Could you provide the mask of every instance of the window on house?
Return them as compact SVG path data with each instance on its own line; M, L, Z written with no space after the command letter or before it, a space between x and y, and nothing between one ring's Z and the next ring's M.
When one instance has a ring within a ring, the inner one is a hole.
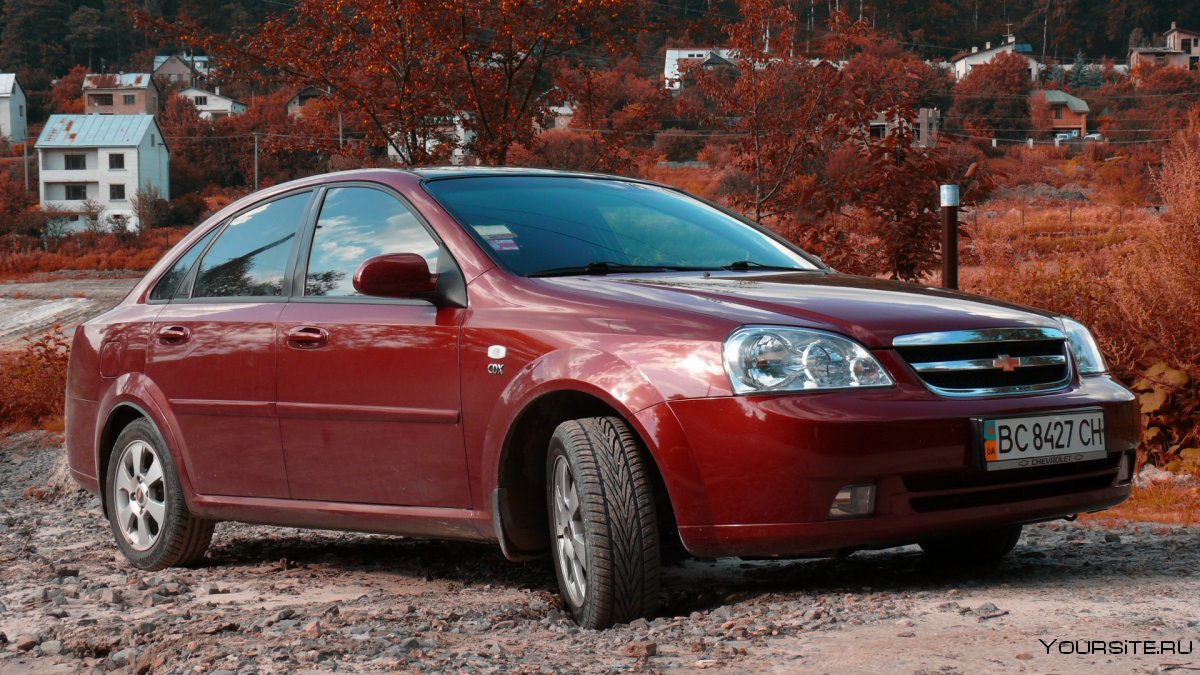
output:
M19 110L19 116L23 118L24 118L25 114L25 107L24 105L20 105L18 106Z
M125 185L121 184L112 184L110 187L110 196L109 194L110 201L124 201L126 198L126 194Z
M89 103L93 106L113 106L113 94L91 94L89 97Z
M1059 107L1055 109L1055 119L1063 119L1063 108Z
M121 153L116 153L108 155L109 163L109 170L121 170L125 169L125 156Z
M204 106L208 105L208 100L207 96L195 96L193 99L194 105L199 106Z
M123 105L136 105L136 96L131 94L124 94L123 97Z
M67 170L86 170L86 156L82 154L69 154L64 156L64 168Z
M152 133L150 136L150 143L151 147L155 147L156 145L156 138Z
M65 196L66 200L77 201L82 201L88 198L86 185L80 184L65 185Z
M884 138L887 134L887 124L872 123L869 130L871 138Z

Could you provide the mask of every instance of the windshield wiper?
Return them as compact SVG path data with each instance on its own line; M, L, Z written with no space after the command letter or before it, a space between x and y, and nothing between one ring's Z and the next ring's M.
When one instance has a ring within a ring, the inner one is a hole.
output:
M594 261L582 266L573 266L545 269L527 274L526 277L544 277L590 275L604 275L610 273L645 272L678 271L693 271L705 268L659 265L636 265L604 261Z
M724 270L733 271L768 270L805 271L814 271L807 268L766 264L761 263L751 260L737 260L723 267Z

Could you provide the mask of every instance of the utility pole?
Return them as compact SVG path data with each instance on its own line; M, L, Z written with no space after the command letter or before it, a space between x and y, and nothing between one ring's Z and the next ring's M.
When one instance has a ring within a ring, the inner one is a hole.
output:
M950 289L958 289L958 211L960 202L959 185L940 185L940 199L943 229L942 248L942 287Z
M256 192L259 188L259 132L253 132L254 144L254 189Z
M28 155L28 136L22 144L22 157L23 161L22 163L24 175L24 189L27 193L29 190L29 178Z

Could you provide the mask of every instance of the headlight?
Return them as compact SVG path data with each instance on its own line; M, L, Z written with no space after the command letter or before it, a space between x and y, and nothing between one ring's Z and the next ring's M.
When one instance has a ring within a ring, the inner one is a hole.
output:
M864 347L845 337L825 332L798 328L751 326L736 330L726 340L724 346L724 361L735 393L742 394L760 392L799 391L889 386L893 382L880 364Z
M1085 326L1075 320L1065 317L1059 317L1067 337L1069 346L1074 357L1080 375L1093 375L1103 373L1107 371L1102 355L1093 336Z

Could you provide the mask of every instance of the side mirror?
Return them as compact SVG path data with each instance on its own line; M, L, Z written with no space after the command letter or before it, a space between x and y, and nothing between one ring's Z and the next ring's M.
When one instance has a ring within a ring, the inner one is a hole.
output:
M422 256L412 253L400 253L376 256L368 259L361 264L353 278L353 286L359 293L370 296L398 298L410 298L420 294L434 291L438 277L430 272L427 262Z

